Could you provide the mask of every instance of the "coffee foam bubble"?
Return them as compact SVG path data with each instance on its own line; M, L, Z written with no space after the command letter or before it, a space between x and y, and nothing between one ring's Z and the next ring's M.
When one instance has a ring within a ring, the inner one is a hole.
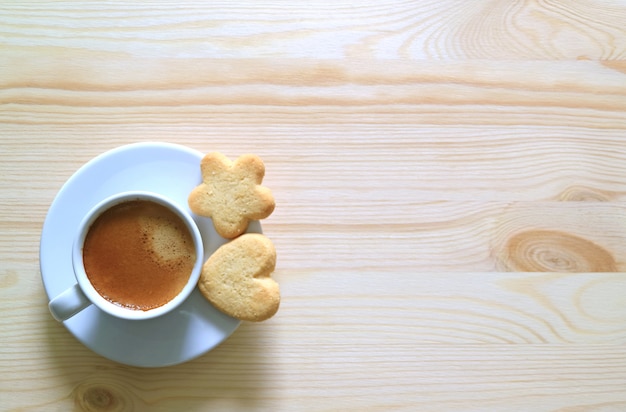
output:
M143 216L139 221L142 234L142 242L146 251L150 254L154 261L167 268L173 270L177 269L191 260L195 260L195 253L193 240L186 227L172 220L162 216Z

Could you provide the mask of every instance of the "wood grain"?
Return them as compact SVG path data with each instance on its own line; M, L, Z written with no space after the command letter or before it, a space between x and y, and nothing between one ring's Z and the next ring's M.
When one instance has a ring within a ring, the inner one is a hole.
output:
M245 324L229 341L200 359L175 367L151 370L116 365L90 353L50 319L40 292L30 302L41 301L42 305L3 303L3 370L8 371L0 381L14 403L35 410L65 410L75 404L90 410L170 409L176 406L257 409L281 409L304 402L313 402L308 409L319 410L347 407L410 409L417 406L429 410L469 408L478 410L544 408L551 410L602 401L617 411L625 401L624 350L626 310L623 303L624 277L620 274L502 274L468 273L457 274L394 272L394 282L373 273L324 271L306 272L288 271L279 274L285 298L278 316L264 324ZM19 280L8 288L22 289L24 281ZM13 326L14 319L23 319L19 329Z
M304 3L271 1L140 3L80 1L0 3L0 314L0 409L37 411L304 410L495 411L618 411L626 409L626 60L626 5L619 1L353 1L316 1ZM106 150L136 141L168 141L234 157L250 151L263 157L266 167L265 184L273 190L278 208L262 225L279 252L275 278L280 282L283 299L278 315L265 323L244 325L217 349L189 363L168 368L142 369L116 364L90 352L50 317L38 269L38 242L47 209L64 182L84 163Z
M278 1L221 3L190 2L162 2L146 7L118 2L30 2L18 4L6 4L2 7L4 43L10 46L29 48L40 46L54 49L95 50L103 54L125 54L141 57L165 56L172 57L263 58L348 58L456 60L463 59L531 60L538 59L626 59L626 29L623 24L626 19L626 8L620 1L530 1L502 2L490 0L467 2L455 0L433 1L386 1L358 2L334 1L319 1L303 4L296 2L288 4Z
M388 127L397 124L423 125L528 126L560 126L622 129L625 124L623 112L626 87L623 79L626 66L599 62L549 62L537 61L517 63L506 61L435 62L425 65L418 62L393 62L365 60L323 61L276 59L242 60L109 58L105 55L90 52L68 56L53 51L26 51L22 57L1 68L2 89L0 101L6 108L0 120L10 124L125 124L129 118L134 123L156 122L170 124L183 116L189 125L249 124L272 125L277 117L288 124L382 124ZM69 57L73 63L70 67L66 63ZM136 68L129 74L128 66Z

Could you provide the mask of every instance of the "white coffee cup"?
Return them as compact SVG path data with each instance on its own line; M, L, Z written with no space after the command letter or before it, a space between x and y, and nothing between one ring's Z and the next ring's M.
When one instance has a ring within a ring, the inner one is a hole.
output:
M77 283L52 299L49 304L50 311L55 319L59 321L65 321L89 306L93 304L103 311L118 318L133 320L148 319L164 315L174 309L187 299L196 286L199 279L203 263L203 240L197 225L189 213L174 202L156 193L137 191L120 193L107 198L96 205L88 212L81 222L75 237L71 253L74 273ZM193 268L186 284L176 296L163 305L148 310L132 309L118 305L104 298L94 287L87 276L83 262L83 244L91 226L102 213L116 205L133 200L146 200L164 206L181 218L189 232L193 241L196 259Z

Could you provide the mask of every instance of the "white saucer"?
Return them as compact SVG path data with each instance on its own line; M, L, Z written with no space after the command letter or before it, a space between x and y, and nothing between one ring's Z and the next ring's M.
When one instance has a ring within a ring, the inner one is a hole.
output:
M40 265L42 278L48 298L52 298L76 283L72 267L71 251L73 238L81 219L89 209L101 200L115 193L130 190L152 191L166 196L187 208L187 197L191 190L201 182L200 163L203 154L183 146L164 143L139 143L120 147L100 155L83 166L64 184L51 205L43 227L40 246ZM65 326L76 338L93 351L107 358L128 365L146 367L160 367L182 363L204 354L222 342L235 331L241 322L217 311L196 289L188 299L173 312L156 319L137 321L122 320L108 315L92 305L65 322ZM216 233L210 219L194 216L202 234L205 247L205 260L226 241ZM259 222L253 222L247 231L261 233Z

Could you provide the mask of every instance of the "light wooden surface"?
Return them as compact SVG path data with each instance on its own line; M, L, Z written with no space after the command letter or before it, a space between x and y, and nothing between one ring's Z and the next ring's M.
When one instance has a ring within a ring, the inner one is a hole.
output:
M215 410L598 411L626 411L626 24L625 1L385 1L347 2L334 0L303 2L1 2L0 7L0 378L0 409L30 411ZM227 342L201 358L179 366L149 370L119 365L91 353L50 317L39 273L38 241L47 209L62 184L84 163L105 150L136 141L170 141L205 151L219 150L232 157L249 151L259 154L266 162L265 184L272 188L279 206L263 227L278 249L277 278L284 298L278 315L265 323L243 325Z

